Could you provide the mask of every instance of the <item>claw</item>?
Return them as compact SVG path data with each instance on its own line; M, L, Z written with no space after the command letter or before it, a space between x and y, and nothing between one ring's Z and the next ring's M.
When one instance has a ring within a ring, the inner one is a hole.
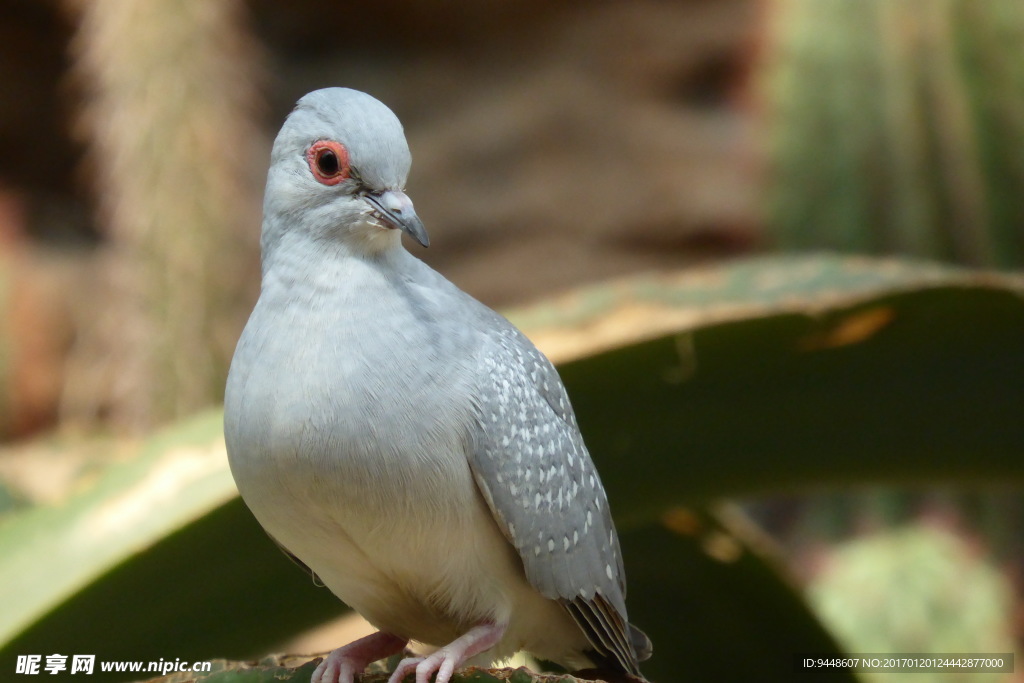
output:
M368 664L401 651L409 641L385 632L376 632L332 651L328 656L323 659L314 671L310 679L311 683L353 683L356 675L363 672Z
M476 626L449 644L425 657L415 657L403 659L389 678L388 683L401 683L406 676L414 671L416 675L415 683L429 683L431 675L436 673L435 683L449 683L455 669L468 659L490 648L499 642L506 629L506 625L487 623Z
M417 665L425 660L422 656L402 659L389 678L387 683L401 683L408 674L416 671Z

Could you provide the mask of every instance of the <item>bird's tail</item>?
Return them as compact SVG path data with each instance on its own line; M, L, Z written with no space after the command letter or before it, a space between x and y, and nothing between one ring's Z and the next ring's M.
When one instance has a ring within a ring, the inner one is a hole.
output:
M650 639L646 634L633 624L628 624L629 633L629 637L634 649L638 661L642 662L650 658L653 651L653 647Z
M648 636L633 624L627 624L629 640L636 658L627 664L605 653L601 653L595 649L584 652L595 664L595 669L588 669L573 673L584 678L588 678L598 675L603 676L601 680L629 683L636 683L642 681L646 683L647 679L643 677L638 668L637 664L650 658L653 650L652 644Z

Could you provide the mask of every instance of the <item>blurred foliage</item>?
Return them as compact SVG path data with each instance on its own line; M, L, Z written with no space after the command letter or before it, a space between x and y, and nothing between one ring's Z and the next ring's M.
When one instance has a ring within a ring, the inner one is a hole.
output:
M791 680L793 652L839 653L835 643L810 613L768 539L734 509L701 507L724 496L762 491L791 491L825 483L885 481L1024 481L1024 426L1019 417L1024 398L1024 285L1019 278L902 262L816 256L760 259L676 275L641 277L584 290L511 315L557 360L617 514L630 578L631 617L653 637L657 653L643 668L651 680L722 679L724 660L734 680ZM143 445L139 454L74 487L66 502L12 512L0 526L0 671L19 653L62 651L94 653L104 659L206 659L257 655L344 609L328 592L316 588L277 551L236 496L225 461L218 413L173 428ZM831 680L852 680L843 671Z
M767 149L769 193L768 224L777 246L784 248L822 248L869 253L899 253L987 267L1015 268L1024 264L1024 3L1018 0L770 0L768 35L757 81L763 112Z
M849 651L861 653L1012 653L1017 648L1011 628L1015 593L1007 578L984 560L979 549L939 526L918 524L905 526L841 544L829 553L826 566L809 588L809 598L816 611ZM930 682L1003 681L1015 680L1013 674L961 673L929 673ZM905 680L906 672L861 674L865 681L885 683Z

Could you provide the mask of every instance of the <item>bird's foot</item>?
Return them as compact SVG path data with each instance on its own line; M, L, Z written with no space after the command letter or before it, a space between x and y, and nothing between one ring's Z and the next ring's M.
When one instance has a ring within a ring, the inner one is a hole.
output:
M370 663L402 651L409 641L385 632L376 632L332 651L329 655L322 660L311 676L310 683L353 683L355 675L363 672Z
M431 675L436 672L435 683L448 683L456 668L468 659L490 648L499 642L506 630L506 626L490 623L476 626L460 637L426 657L415 657L402 660L389 679L387 683L401 683L407 674L415 672L415 683L428 683Z

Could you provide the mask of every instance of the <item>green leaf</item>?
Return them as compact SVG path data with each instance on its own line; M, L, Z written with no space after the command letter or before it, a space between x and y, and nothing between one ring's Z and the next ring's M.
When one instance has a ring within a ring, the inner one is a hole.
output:
M742 679L790 680L794 649L838 652L759 540L734 519L690 509L698 532L681 533L679 505L705 504L725 496L874 481L1020 481L1024 476L1024 289L1021 279L913 263L816 256L760 259L674 276L647 276L585 290L512 315L558 363L620 522L630 581L631 618L653 635L656 655L644 668L653 680L676 680L681 670L698 679L732 677L739 660L758 662ZM15 654L80 653L127 660L242 658L264 653L288 637L345 609L326 590L317 589L274 548L236 497L224 457L219 415L207 415L169 430L145 444L137 460L113 466L66 503L11 513L0 526L0 671L13 671Z
M203 516L233 497L231 479L218 444L220 418L211 414L157 438L140 452L138 459L109 468L100 480L62 505L36 507L0 521L0 546L3 550L0 601L5 607L0 614L0 641L10 639L44 611L62 602L89 584L96 577L184 525Z
M17 654L96 654L98 660L199 660L225 656L242 657L268 649L280 639L345 611L345 607L325 591L318 589L275 548L238 498L224 452L221 415L217 411L169 428L142 446L136 458L108 467L101 476L62 504L36 507L0 520L0 643L0 671L13 671ZM96 680L124 680L130 676L97 675ZM276 612L271 625L263 623Z
M1024 278L904 261L816 256L755 259L704 271L636 279L589 289L514 316L557 359L592 454L598 463L618 516L641 524L674 503L856 483L1024 481L1024 296Z
M654 642L654 656L642 666L645 675L652 681L723 680L750 681L788 681L794 678L794 657L801 652L835 656L841 652L831 636L824 631L784 569L772 542L753 528L734 507L717 508L711 512L678 507L664 513L661 524L626 530L621 536L629 583L628 603L631 621L637 623ZM831 671L815 676L817 681L852 682L854 676L843 671Z

